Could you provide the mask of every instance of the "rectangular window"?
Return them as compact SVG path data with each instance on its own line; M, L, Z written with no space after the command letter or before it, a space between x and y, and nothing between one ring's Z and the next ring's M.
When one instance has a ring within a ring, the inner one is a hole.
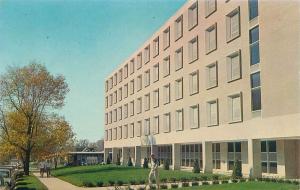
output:
M137 56L137 69L140 69L142 66L142 53L139 53Z
M142 75L139 75L137 78L137 91L140 91L142 88Z
M113 77L111 77L110 80L110 89L114 88L113 87Z
M133 74L135 70L134 66L135 67L134 59L133 58L130 62L130 69L129 67L130 71L130 74Z
M114 75L113 83L114 81L114 86L118 85L117 84L117 77L118 79L117 74L116 72Z
M128 104L125 104L124 107L124 118L127 118L128 116Z
M118 116L119 120L122 120L122 107L121 105L118 109Z
M122 88L121 86L118 90L118 96L120 102L122 99L123 93L122 92Z
M226 22L227 38L227 42L229 42L236 38L240 36L240 11L239 7L237 8L228 14L226 16Z
M207 80L207 89L209 89L217 86L218 85L218 81L217 72L218 74L217 67L217 63L215 63L217 62L213 63L207 66L206 68L207 78L206 76Z
M259 26L257 26L252 29L251 29L249 34L250 36L249 35L250 39L249 37L250 43L250 64L253 65L254 65L260 62L260 58L259 43Z
M169 27L163 31L163 43L164 49L167 49L170 45L170 27Z
M240 51L238 51L231 54L232 55L227 56L227 78L228 82L230 82L241 78L241 58Z
M107 126L108 122L108 113L105 113L105 123Z
M153 42L153 57L156 57L159 53L159 37L158 37L154 39Z
M198 23L198 4L196 1L194 4L189 7L188 12L188 24L189 30L190 30L195 27Z
M106 96L105 99L105 107L108 108L108 96Z
M229 122L238 122L242 121L242 94L240 93L236 94L235 94L228 97L229 109Z
M125 80L128 76L128 67L127 63L124 67L124 78Z
M133 116L134 114L134 101L131 101L130 104L130 116Z
M113 121L116 122L117 120L117 109L114 109L113 114Z
M228 166L228 170L233 170L234 166L236 160L240 162L242 162L241 153L241 142L229 142L231 143L227 143L228 149L227 148L228 152L227 154Z
M117 102L117 91L118 90L114 91L113 97L114 101L114 104L118 103Z
M190 63L198 59L198 37L195 37L195 38L190 41L189 41L188 45L189 63Z
M180 48L175 51L175 55L174 59L175 63L175 71L179 70L179 69L183 68L183 47Z
M221 158L220 153L220 143L214 143L212 144L213 162L213 169L221 169L221 160L220 156Z
M128 96L128 84L125 84L124 87L124 98L127 98Z
M188 167L192 167L194 166L194 162L197 160L199 164L201 170L203 168L202 153L202 145L200 144L187 144L185 145L181 145L181 166Z
M153 68L153 82L155 82L159 80L159 63L158 63L154 65Z
M183 17L182 15L176 19L175 22L174 29L174 33L175 41L182 37L183 35Z
M107 92L109 87L108 86L108 81L106 81L105 84L105 91Z
M137 124L136 128L137 126L136 132L136 136L139 137L142 135L142 121L139 121L138 120Z
M121 68L119 71L119 76L118 74L119 78L119 83L122 82L123 76L123 70Z
M155 90L153 92L153 107L155 108L159 106L159 89Z
M117 128L114 128L113 131L113 139L116 140L117 138Z
M190 128L198 128L199 126L199 106L198 104L196 105L190 106L190 114L189 112L190 119L189 117L190 123L189 121L190 125Z
M122 126L119 126L118 129L118 139L122 139Z
M108 139L108 132L109 131L105 130L105 141L109 140Z
M260 76L260 72L255 72L257 73L251 74L251 97L252 111L256 111L261 110L261 89Z
M130 138L133 138L134 136L134 123L131 123L130 126L130 130L129 135L130 133Z
M128 137L128 125L124 125L123 127L123 131L122 134L124 134L124 139L127 139Z
M277 148L276 141L261 141L261 157L262 173L268 173L277 174Z
M153 126L154 134L159 134L159 116L155 116L153 119Z
M146 136L150 135L150 119L148 118L149 119L145 119L144 133L145 137Z
M171 117L170 113L166 113L165 115L164 113L164 122L163 120L164 124L164 132L170 132L171 122Z
M180 110L176 110L175 120L176 130L183 130L183 124L184 126L183 121L184 121L183 118L183 109L178 109Z
M183 78L179 78L181 79L177 79L175 82L175 99L178 100L183 98Z
M137 105L136 103L137 109L137 114L141 113L142 111L142 97L141 97L137 99Z
M211 26L207 29L206 30L206 54L208 54L213 51L217 49L217 24L215 24Z
M134 79L130 81L130 95L134 94Z
M145 107L145 111L151 110L150 109L150 93L148 94L146 94L145 97L144 105Z
M150 84L150 69L146 71L145 70L144 77L144 83L145 87L149 86Z
M217 3L216 0L205 0L205 13L206 17L207 17L216 11L217 7Z
M249 20L251 20L257 17L258 15L258 0L249 0Z
M163 87L164 91L163 93L164 99L164 104L166 104L170 103L170 84L166 85Z
M112 115L112 111L110 111L109 114L109 123L112 123L112 117L113 119Z
M198 70L194 72L189 75L189 87L190 95L193 95L198 93L199 91L199 74Z
M171 166L172 164L172 145L164 145L162 146L158 146L157 149L157 156L159 163L163 165L167 160Z
M110 94L109 98L110 96L110 106L112 106L113 102L113 94Z
M208 117L207 118L208 126L214 126L218 125L218 101L216 100L212 100L214 101L209 101L207 104L207 113Z
M112 129L109 129L109 139L111 142L112 138Z
M163 64L163 74L165 78L167 76L170 75L170 57L169 56L165 58L164 57Z
M148 45L144 50L144 62L145 64L149 62L150 60L150 45Z

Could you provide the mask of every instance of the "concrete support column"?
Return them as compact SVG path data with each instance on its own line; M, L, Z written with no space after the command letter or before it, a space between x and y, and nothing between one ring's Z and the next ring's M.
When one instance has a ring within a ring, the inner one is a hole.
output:
M227 142L224 142L220 143L220 152L221 166L221 170L223 171L227 171L228 169L228 147Z
M128 160L129 156L128 148L126 147L122 147L122 165L127 165Z
M211 142L207 142L203 141L202 144L203 163L203 169L204 173L212 173L213 164L212 161L212 144Z
M248 163L248 142L246 141L241 141L241 151L242 167L242 172L243 176L249 176Z
M277 172L280 177L285 177L286 175L285 163L285 159L284 148L285 150L284 144L284 140L278 140L276 141L277 161Z
M107 160L107 159L109 155L110 149L108 148L107 147L104 151L104 161L106 164Z
M139 146L135 146L135 167L141 167L141 147Z
M248 169L249 177L261 177L261 156L261 145L260 140L254 139L248 139ZM247 173L246 170L245 173Z
M114 165L117 161L117 157L121 155L118 155L119 151L119 148L112 148L112 163L114 163Z
M154 154L157 158L158 154L158 146L156 145L151 145L151 154Z
M180 148L180 144L172 144L172 155L173 165L172 169L175 170L181 169L180 168L180 164L181 156L180 151L181 153Z

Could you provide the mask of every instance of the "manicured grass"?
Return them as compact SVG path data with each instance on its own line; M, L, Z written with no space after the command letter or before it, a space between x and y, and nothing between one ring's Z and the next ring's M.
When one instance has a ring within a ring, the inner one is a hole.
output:
M206 190L298 190L300 189L299 186L291 184L278 183L266 182L247 182L243 183L231 184L213 185L197 187L182 188L179 190L199 190L197 189Z
M46 188L35 176L29 175L31 176L25 176L21 178L18 179L17 183L16 190L47 190L47 186Z
M70 167L60 168L52 171L52 175L70 183L77 186L83 186L83 182L91 182L95 184L100 181L107 185L109 181L116 181L120 180L127 185L131 180L135 180L137 182L144 180L147 182L149 171L149 169L137 168L112 165L97 165L95 166L86 166ZM166 170L160 169L159 174L161 179L166 178L166 179L175 178L179 179L183 178L187 178L198 177L204 174L195 174L191 172L179 171ZM211 176L206 174L204 175Z

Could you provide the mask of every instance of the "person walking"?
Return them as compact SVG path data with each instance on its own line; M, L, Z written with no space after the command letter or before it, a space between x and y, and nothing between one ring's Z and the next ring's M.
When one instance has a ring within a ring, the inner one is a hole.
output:
M44 175L45 169L45 165L44 161L40 161L39 165L40 175L42 178Z
M48 159L45 165L46 167L47 178L50 177L51 173L51 164L49 160Z
M154 154L151 154L151 168L148 179L150 188L151 188L152 183L152 179L154 178L156 182L157 188L158 190L160 189L159 182L159 172L158 174L159 161L160 160L156 159Z

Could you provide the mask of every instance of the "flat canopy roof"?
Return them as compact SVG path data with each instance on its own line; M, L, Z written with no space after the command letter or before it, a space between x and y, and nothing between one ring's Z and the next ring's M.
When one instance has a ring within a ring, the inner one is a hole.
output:
M102 152L70 152L67 154L104 154L104 151L100 151Z

